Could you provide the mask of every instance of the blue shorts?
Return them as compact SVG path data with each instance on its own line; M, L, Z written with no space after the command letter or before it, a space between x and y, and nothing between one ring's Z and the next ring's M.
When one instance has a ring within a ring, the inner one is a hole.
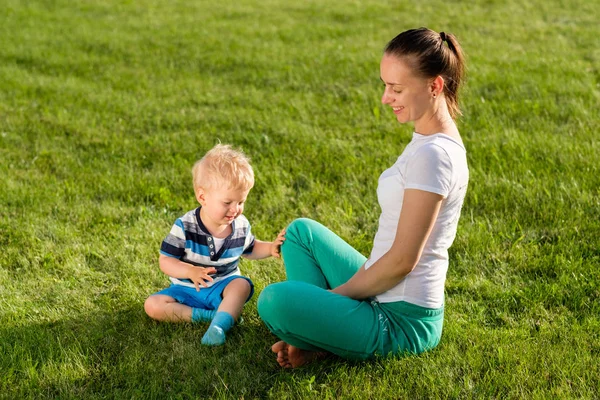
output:
M186 286L173 284L169 287L152 295L164 295L172 297L179 303L195 308L199 308L211 310L218 308L222 301L222 294L225 288L232 280L240 278L247 280L251 287L251 291L246 302L251 298L254 292L254 286L252 282L249 278L240 275L236 275L224 279L207 288L200 287L200 291Z

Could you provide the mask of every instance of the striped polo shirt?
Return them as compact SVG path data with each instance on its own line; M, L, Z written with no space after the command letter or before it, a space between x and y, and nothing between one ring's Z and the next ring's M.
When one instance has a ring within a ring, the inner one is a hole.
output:
M244 254L250 254L253 250L255 239L251 232L251 225L245 216L241 215L231 222L232 232L224 241L219 251L215 251L214 239L202 222L200 216L200 206L176 220L169 233L161 244L160 254L178 259L184 262L201 267L214 267L218 272L210 275L214 280L206 284L210 286L227 277L240 274L238 266L240 257ZM195 287L192 280L170 277L172 283L191 287Z

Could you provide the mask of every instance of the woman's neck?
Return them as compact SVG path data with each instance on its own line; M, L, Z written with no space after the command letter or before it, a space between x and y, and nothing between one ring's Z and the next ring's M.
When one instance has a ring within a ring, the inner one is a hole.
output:
M444 102L437 110L429 114L425 114L420 119L415 121L415 132L422 135L430 135L438 133L442 133L457 139L460 140L460 135L458 129Z

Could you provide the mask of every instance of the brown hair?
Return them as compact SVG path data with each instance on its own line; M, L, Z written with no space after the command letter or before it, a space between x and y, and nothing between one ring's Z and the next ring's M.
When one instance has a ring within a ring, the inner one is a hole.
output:
M439 33L427 28L412 29L402 32L389 42L383 53L405 59L422 76L430 79L441 75L444 80L444 93L450 113L453 119L462 114L459 108L458 99L458 91L464 75L465 65L464 54L458 41L453 34L443 32Z

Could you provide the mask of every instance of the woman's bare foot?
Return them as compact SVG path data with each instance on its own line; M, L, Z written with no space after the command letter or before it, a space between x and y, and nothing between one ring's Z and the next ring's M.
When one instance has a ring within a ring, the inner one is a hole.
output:
M315 360L327 357L329 353L323 352L316 352L300 349L283 341L279 341L272 346L272 351L277 354L277 361L282 368L295 368Z

